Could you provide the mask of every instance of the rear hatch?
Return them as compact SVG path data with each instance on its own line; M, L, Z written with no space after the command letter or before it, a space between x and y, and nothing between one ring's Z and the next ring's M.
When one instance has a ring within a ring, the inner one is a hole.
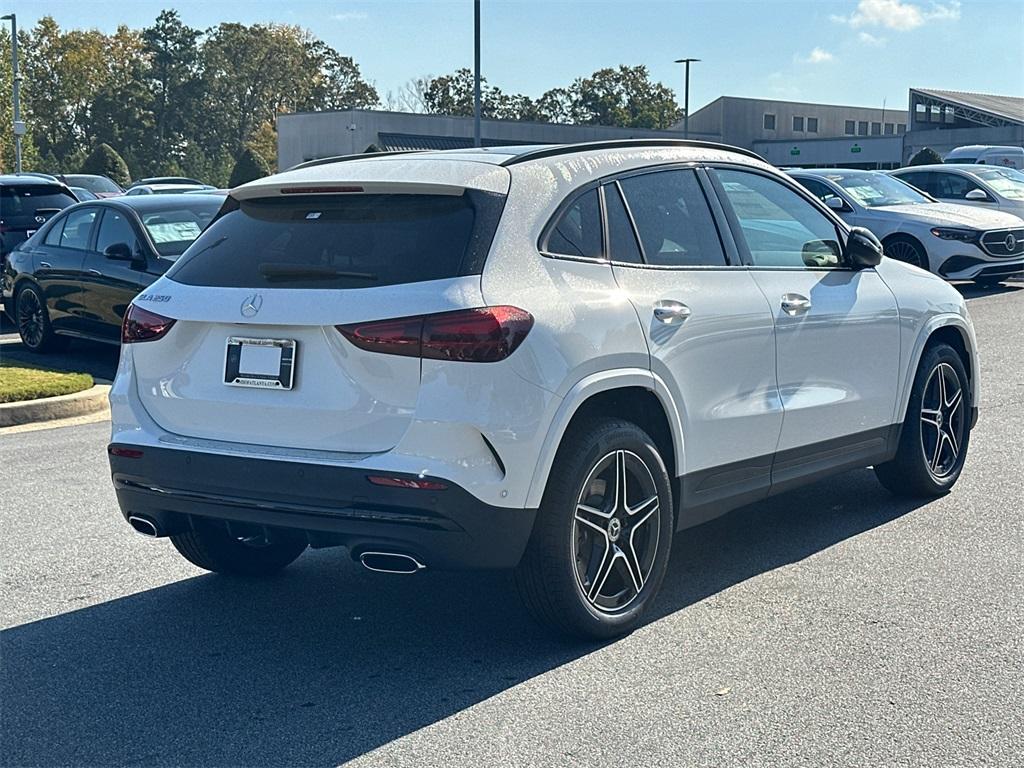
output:
M59 184L35 181L27 181L24 183L0 184L0 255L6 255L25 240L50 218L66 207L78 202L68 189Z
M337 326L423 316L483 306L479 277L504 203L503 192L437 186L421 192L405 183L397 194L384 184L338 187L313 187L290 193L228 201L221 214L162 279L136 300L137 307L176 320L163 338L132 345L138 392L146 411L166 431L185 436L267 446L360 453L385 452L397 444L411 422L420 388L420 356L382 353L357 346ZM400 345L418 320L383 327Z

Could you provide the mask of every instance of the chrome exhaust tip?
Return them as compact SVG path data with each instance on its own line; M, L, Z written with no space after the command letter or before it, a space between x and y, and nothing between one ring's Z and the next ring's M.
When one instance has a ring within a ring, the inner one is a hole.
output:
M154 522L146 518L132 515L128 517L128 522L136 532L149 538L156 538L160 537L159 530Z
M427 567L410 555L400 553L367 551L360 554L358 559L362 566L368 570L379 573L402 574L414 574Z

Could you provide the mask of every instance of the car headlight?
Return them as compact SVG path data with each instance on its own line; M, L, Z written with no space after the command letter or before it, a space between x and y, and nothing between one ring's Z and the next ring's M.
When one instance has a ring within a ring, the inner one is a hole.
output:
M976 242L980 236L980 232L972 229L936 227L930 230L931 234L943 240L953 240L970 243Z

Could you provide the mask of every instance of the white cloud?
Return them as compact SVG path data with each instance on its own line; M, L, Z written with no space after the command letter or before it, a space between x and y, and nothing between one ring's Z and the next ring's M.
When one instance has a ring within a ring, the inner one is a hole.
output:
M819 47L815 47L807 56L803 57L797 56L795 60L799 63L812 64L817 64L830 62L834 60L833 54Z
M878 47L883 46L887 42L886 38L876 36L864 31L858 32L858 39L866 45Z
M848 16L834 15L830 17L834 22L846 24L854 28L869 27L880 27L902 31L914 29L932 21L954 21L960 18L960 0L952 0L946 3L933 2L927 9L920 5L900 0L859 0L856 9Z
M365 20L369 16L364 12L350 11L348 12L343 12L334 14L330 17L336 21L343 21Z

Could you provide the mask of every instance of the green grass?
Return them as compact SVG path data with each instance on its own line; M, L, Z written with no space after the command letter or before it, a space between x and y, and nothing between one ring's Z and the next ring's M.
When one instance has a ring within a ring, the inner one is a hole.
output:
M85 373L66 373L41 369L6 360L0 362L0 403L15 402L75 393L93 387L93 377Z

